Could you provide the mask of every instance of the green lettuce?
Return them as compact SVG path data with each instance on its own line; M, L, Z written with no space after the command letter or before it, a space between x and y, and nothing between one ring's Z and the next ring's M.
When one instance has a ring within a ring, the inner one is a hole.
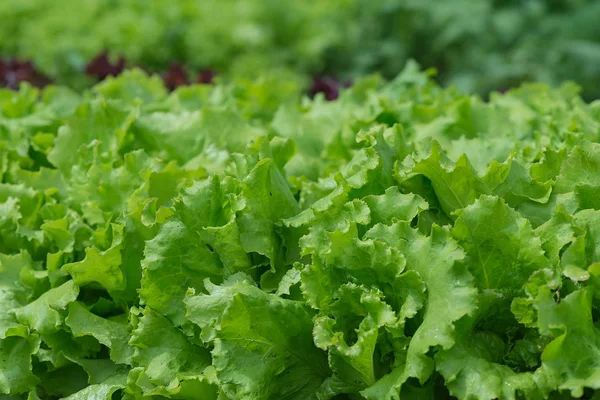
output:
M180 88L169 94L151 77L137 69L106 81L79 96L59 86L37 91L24 84L20 91L0 90L0 130L0 395L2 399L265 399L539 399L587 396L600 388L600 319L600 202L600 106L582 101L569 84L556 90L536 83L484 100L440 87L412 62L394 81L365 77L332 102L291 96L279 105L248 100L272 89L269 79Z

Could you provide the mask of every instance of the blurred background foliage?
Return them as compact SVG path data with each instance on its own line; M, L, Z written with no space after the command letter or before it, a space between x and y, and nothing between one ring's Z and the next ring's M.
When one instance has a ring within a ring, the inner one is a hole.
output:
M150 71L162 71L172 62L182 63L192 71L209 68L225 76L248 77L278 71L305 82L314 74L328 74L344 79L379 71L384 77L394 77L411 57L425 67L435 67L442 84L453 84L461 90L485 94L492 90L503 90L524 81L537 80L555 85L570 79L582 86L584 98L591 99L600 97L600 0L225 0L1 0L0 7L0 58L15 57L32 60L38 69L58 82L75 87L86 87L91 81L82 72L89 60L105 50L114 58L124 55L129 66L141 65Z

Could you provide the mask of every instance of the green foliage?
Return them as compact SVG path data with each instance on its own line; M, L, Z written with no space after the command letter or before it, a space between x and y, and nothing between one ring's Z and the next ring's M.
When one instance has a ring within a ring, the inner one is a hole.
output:
M600 103L584 103L570 84L555 90L537 83L491 97L489 102L438 86L411 63L396 79L387 83L374 76L359 81L333 102L290 96L278 106L259 100L274 97L278 88L263 80L180 88L169 95L141 71L130 71L78 95L59 87L0 92L0 175L0 397L8 399L291 399L446 399L538 399L575 397L600 388L600 337L598 313L600 294Z
M437 68L444 83L454 85L468 92L485 93L514 86L521 82L535 80L557 85L566 80L573 80L583 87L585 96L592 99L600 96L600 41L596 24L600 17L600 3L593 0L446 0L441 3L436 0L251 0L155 0L151 2L136 0L3 0L0 6L0 57L19 57L31 59L44 73L61 82L79 88L89 86L91 80L82 73L87 62L101 52L108 50L112 57L125 56L131 66L143 65L153 71L164 70L170 62L181 62L194 71L210 67L227 76L252 77L269 70L273 74L296 75L301 84L313 73L324 72L354 78L378 71L389 79L399 73L408 59L416 59L423 65Z

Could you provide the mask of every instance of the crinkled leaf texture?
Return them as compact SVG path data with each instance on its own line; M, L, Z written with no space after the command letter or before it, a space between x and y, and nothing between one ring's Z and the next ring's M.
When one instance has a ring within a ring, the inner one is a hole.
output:
M389 84L379 77L367 77L340 91L337 101L296 96L297 85L278 73L258 80L226 78L214 85L192 85L167 93L160 80L137 69L107 80L81 95L60 87L0 91L0 399L192 400L403 399L551 399L587 396L600 388L600 144L600 106L581 101L570 84L556 89L533 83L483 100L438 86L412 62ZM252 23L233 36L264 38ZM302 5L302 11L319 13L322 6Z
M205 282L209 294L188 296L185 300L188 318L202 328L202 338L205 343L213 343L212 358L222 390L232 398L256 399L287 398L308 399L314 397L315 390L329 374L325 354L314 345L311 332L313 327L310 309L300 302L283 299L273 294L266 293L254 285L244 275L234 275L220 286Z

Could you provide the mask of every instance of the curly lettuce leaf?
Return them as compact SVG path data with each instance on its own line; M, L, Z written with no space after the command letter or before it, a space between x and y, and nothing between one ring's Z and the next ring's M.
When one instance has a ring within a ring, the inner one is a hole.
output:
M230 397L244 399L290 398L306 399L313 398L317 389L329 374L325 354L312 343L312 316L308 308L301 302L283 299L275 295L266 293L250 283L244 275L234 275L220 287L206 282L209 294L190 295L185 300L188 318L202 328L202 340L213 345L212 358L222 390Z

